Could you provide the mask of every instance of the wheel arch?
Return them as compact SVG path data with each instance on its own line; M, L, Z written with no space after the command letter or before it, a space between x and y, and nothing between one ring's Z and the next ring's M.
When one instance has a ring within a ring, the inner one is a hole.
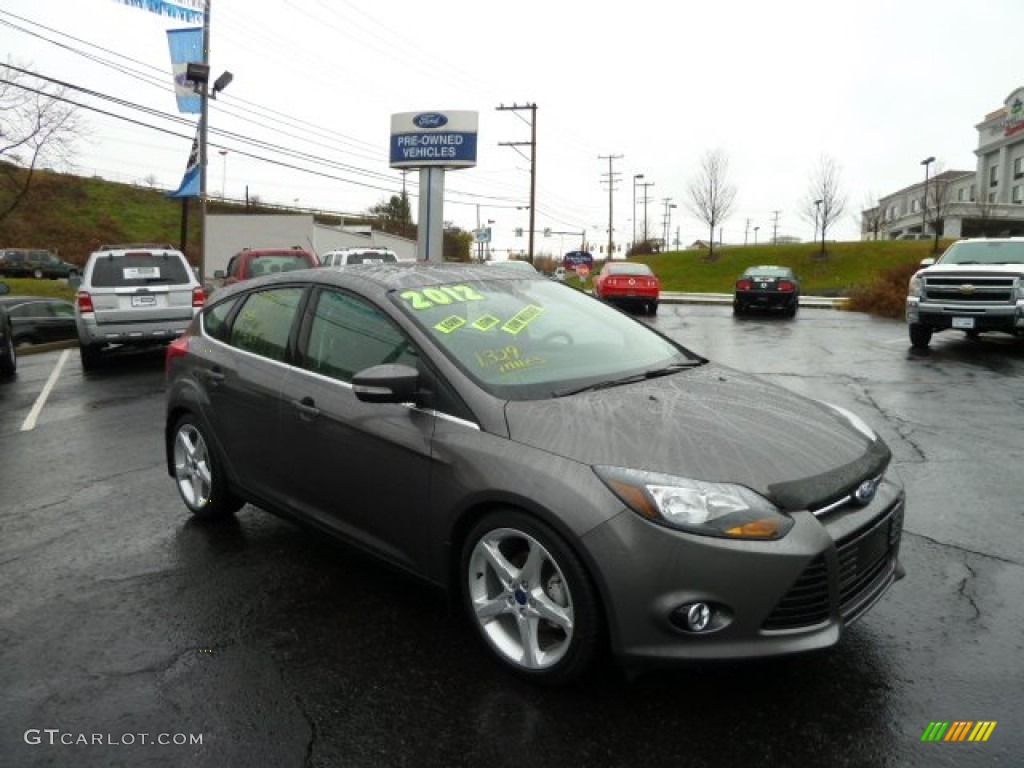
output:
M609 596L604 582L598 575L596 564L579 542L579 536L558 519L551 511L523 497L501 497L476 500L458 514L450 527L444 564L443 587L447 593L450 607L460 611L464 587L461 577L462 552L469 534L478 522L490 513L506 511L522 513L553 531L559 538L564 546L572 552L582 565L585 575L598 598L600 613L598 620L603 641L607 644L609 640L610 624Z

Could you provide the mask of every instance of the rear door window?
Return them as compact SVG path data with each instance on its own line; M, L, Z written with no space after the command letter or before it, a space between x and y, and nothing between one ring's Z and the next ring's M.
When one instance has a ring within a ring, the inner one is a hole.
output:
M295 316L303 291L301 287L289 287L255 292L249 295L232 323L229 342L233 346L274 360L283 361L286 355L288 341Z
M153 285L182 285L190 283L190 272L185 262L179 255L164 253L137 252L133 253L101 255L95 261L90 283L95 287L141 287Z

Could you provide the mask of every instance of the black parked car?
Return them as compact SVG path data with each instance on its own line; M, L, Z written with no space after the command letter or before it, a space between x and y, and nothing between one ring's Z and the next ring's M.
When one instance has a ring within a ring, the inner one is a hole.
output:
M781 310L790 317L795 316L799 308L800 283L790 267L765 265L748 267L735 283L733 307L734 314L740 315L752 309L774 309Z
M79 267L72 263L64 261L51 251L40 249L14 248L0 249L0 276L15 277L33 277L37 279L50 278L48 279L66 278L79 274Z
M901 484L889 469L891 451L862 420L848 412L710 362L624 313L562 283L501 268L421 264L365 265L298 271L247 281L218 292L167 352L168 387L165 436L167 467L188 510L201 519L232 514L248 501L343 538L458 596L476 631L498 659L526 678L559 683L581 674L604 647L626 662L769 656L828 647L903 574L898 561L904 502Z
M17 357L12 327L9 316L5 308L0 304L0 376L11 376L16 372L17 364ZM0 281L0 297L9 293L10 289L7 283Z
M15 345L32 344L77 339L74 303L65 300L34 296L19 296L5 295L0 297L0 306L5 309L10 320Z

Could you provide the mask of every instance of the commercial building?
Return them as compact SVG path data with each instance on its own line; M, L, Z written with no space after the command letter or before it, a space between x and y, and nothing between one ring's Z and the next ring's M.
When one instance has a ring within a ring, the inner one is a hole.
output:
M987 115L976 127L978 137L975 152L977 162L975 170L943 171L931 178L927 176L934 158L924 159L921 180L915 184L881 198L877 206L862 212L862 239L912 239L938 237L1024 236L1024 86L1010 94L1001 108Z

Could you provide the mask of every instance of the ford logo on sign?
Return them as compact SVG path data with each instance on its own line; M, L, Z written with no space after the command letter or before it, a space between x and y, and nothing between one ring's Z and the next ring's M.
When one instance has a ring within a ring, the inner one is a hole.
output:
M445 115L438 113L425 113L414 116L413 123L420 128L439 128L447 124L448 119Z

